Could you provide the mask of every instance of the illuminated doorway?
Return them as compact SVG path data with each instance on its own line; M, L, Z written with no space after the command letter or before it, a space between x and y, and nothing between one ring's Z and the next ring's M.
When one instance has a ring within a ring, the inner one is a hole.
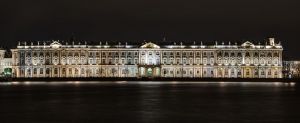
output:
M152 77L153 73L152 68L148 68L147 71L147 75L148 77Z

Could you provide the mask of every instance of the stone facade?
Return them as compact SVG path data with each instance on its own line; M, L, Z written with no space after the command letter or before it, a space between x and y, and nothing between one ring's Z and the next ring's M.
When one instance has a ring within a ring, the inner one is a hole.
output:
M240 45L236 44L220 44L216 43L212 45L195 44L191 45L177 44L160 46L150 42L142 44L141 46L124 44L110 45L108 43L102 44L101 42L97 45L77 44L63 44L58 41L52 41L50 45L46 43L34 45L35 44L26 45L26 43L22 45L19 44L16 49L12 49L13 74L17 77L200 77L241 78L282 78L282 47L280 43L275 43L274 39L270 38L268 42L264 45L259 44L255 45L248 41Z
M12 62L12 58L9 58L5 57L6 51L7 50L0 50L0 76L11 76Z

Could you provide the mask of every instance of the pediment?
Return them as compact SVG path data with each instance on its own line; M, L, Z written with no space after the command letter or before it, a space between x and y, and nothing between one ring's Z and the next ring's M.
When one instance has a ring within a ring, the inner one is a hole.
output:
M246 47L252 47L256 46L252 43L248 41L244 42L241 46Z
M63 45L57 41L55 41L51 43L50 46L52 48L59 48Z
M141 46L141 48L159 48L161 47L153 43L149 42Z

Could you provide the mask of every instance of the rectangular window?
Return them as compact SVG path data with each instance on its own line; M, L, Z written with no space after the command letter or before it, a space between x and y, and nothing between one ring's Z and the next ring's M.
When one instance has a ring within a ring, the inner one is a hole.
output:
M66 74L66 68L63 68L62 70L62 74Z
M265 75L265 72L263 71L261 71L261 75Z
M40 74L43 74L43 68L40 68Z
M69 68L69 74L72 74L72 68Z
M138 60L136 59L135 58L134 64L138 64Z
M37 70L38 69L34 68L34 74L37 74Z
M205 57L203 60L203 64L207 64L207 59Z
M58 74L58 69L56 67L54 70L54 74Z
M126 59L128 60L127 63L128 64L132 64L131 61L131 59Z
M211 58L210 61L211 64L214 64L214 58Z
M241 75L241 73L242 72L238 71L238 75Z
M163 59L163 63L166 64L167 64L167 60L165 59Z
M125 60L123 58L122 60L122 64L125 64Z

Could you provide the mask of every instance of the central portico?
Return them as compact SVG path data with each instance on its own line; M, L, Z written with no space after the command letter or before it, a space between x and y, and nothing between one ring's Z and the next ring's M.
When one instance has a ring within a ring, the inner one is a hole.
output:
M149 42L141 46L140 53L140 64L138 65L139 75L141 77L159 77L161 72L161 64L160 62L161 56L160 46L157 45L153 43Z

